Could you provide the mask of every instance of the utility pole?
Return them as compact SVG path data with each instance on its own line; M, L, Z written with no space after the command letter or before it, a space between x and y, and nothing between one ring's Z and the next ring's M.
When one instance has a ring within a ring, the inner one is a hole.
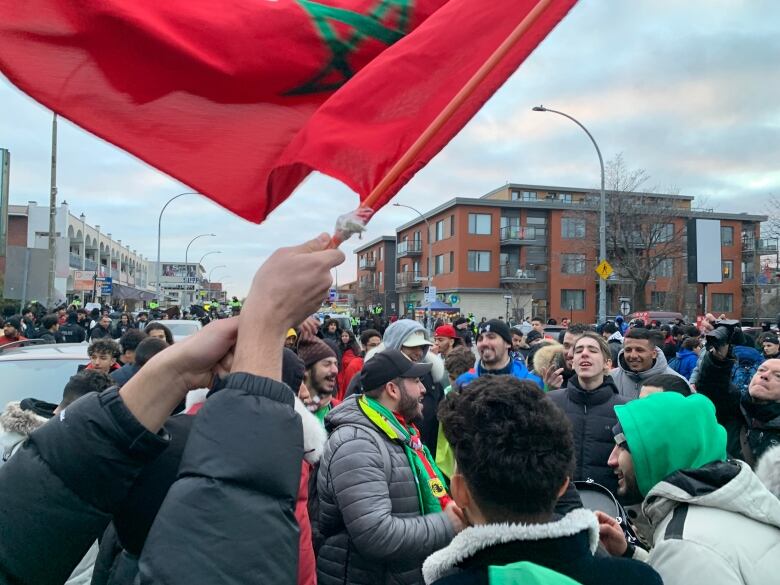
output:
M49 267L47 297L47 308L50 312L54 307L55 295L56 248L56 239L55 235L56 223L57 190L56 181L57 157L57 114L54 112L52 122L51 178L50 193L49 228L49 236L48 240L49 254Z

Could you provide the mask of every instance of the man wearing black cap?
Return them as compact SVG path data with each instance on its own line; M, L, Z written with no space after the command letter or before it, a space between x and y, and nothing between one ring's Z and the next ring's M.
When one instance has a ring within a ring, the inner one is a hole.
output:
M422 584L421 564L424 559L433 552L447 545L455 534L463 528L462 513L450 498L443 478L412 420L420 416L425 389L419 378L430 372L432 364L411 362L401 351L387 348L367 361L360 375L363 394L350 396L326 416L325 425L330 434L321 461L318 477L320 531L325 538L318 555L318 582L322 584L395 583L410 585Z
M22 323L21 316L15 315L8 318L4 325L3 331L4 335L0 337L0 346L7 344L28 339L21 335Z
M473 344L472 334L469 328L468 320L464 317L459 317L461 318L456 319L453 324L455 328L456 333L466 347L471 348Z
M764 335L762 344L763 354L766 359L774 359L780 357L780 340L776 334L773 333L769 333Z
M457 387L463 387L479 376L488 375L512 375L520 379L530 379L542 387L542 379L529 372L525 364L511 358L510 351L512 347L512 338L508 325L501 320L496 319L480 323L477 340L477 349L480 359L475 368L475 372L468 372L460 376L455 383Z

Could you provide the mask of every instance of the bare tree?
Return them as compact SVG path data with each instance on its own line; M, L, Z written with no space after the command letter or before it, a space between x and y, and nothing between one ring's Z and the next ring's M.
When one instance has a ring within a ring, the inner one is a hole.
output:
M606 163L606 229L607 259L616 271L608 282L618 285L618 295L631 297L634 312L648 309L647 294L648 284L660 277L682 278L682 261L685 250L684 242L685 224L679 199L659 194L656 189L646 186L650 177L644 169L631 169L625 162L621 153ZM579 212L586 220L586 231L593 250L598 250L598 213L592 210L597 208L598 198L596 194L588 212ZM669 299L680 296L672 294Z

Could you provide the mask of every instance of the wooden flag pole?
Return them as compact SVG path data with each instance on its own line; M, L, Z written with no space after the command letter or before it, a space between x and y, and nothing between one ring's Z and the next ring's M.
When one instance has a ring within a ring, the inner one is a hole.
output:
M519 40L551 4L553 0L540 0L535 6L474 74L396 163L362 203L359 210L370 219L373 208L387 191L410 166L414 160L473 93L476 89L504 58ZM331 247L337 247L358 230L340 230L339 224L331 240ZM349 214L339 219L341 223L349 223Z

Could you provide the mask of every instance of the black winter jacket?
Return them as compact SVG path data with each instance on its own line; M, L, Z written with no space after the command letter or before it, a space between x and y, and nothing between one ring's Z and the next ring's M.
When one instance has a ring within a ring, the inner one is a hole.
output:
M627 403L628 399L619 395L618 390L609 376L605 376L603 384L595 390L586 391L581 388L577 377L573 376L566 387L549 393L549 398L562 409L572 423L576 458L576 466L573 480L592 479L610 490L613 494L617 492L617 479L607 463L610 454L614 446L614 436L611 428L618 422L613 406Z
M303 453L301 421L293 409L293 394L287 386L272 380L239 373L225 379L225 389L208 401L195 420L180 468L181 472L157 516L139 561L140 583L156 585L206 583L235 584L251 581L292 585L297 581L298 527L293 514ZM167 447L168 439L165 430L155 436L140 425L124 405L115 387L102 393L87 395L67 408L62 415L32 434L29 441L0 471L0 526L4 527L0 547L0 583L62 584L93 542L101 535L113 514L120 512L139 473ZM257 554L272 549L274 554Z

